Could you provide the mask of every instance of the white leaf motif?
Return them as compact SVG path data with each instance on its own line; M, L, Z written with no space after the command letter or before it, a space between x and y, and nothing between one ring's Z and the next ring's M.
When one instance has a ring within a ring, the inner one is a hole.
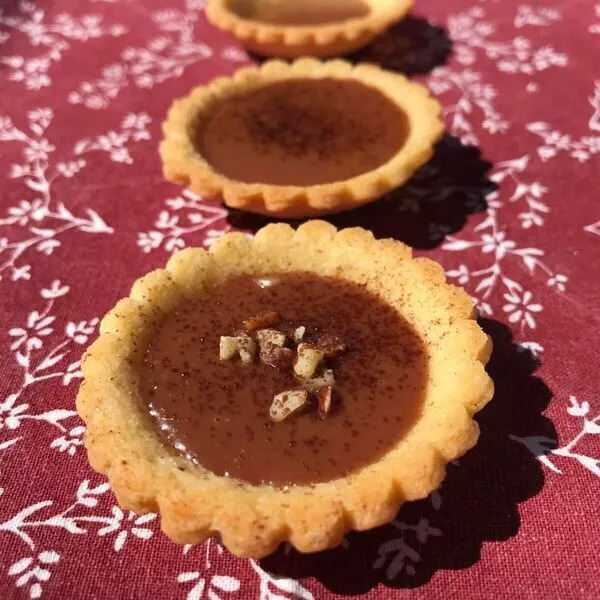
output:
M493 283L495 278L495 275L491 275L481 280L476 287L475 292L480 292L480 291L490 287Z
M33 560L31 557L25 557L12 564L8 571L8 575L15 575L20 573L24 571L32 564Z
M588 402L584 401L580 404L577 400L575 396L572 396L568 399L571 405L567 407L567 413L572 416L579 417L584 417L588 414L590 407Z
M49 356L46 358L38 365L37 370L41 371L49 368L53 366L62 360L66 353L62 353L54 356L55 357Z
M46 412L39 415L39 418L55 424L59 421L76 415L76 412L64 409L56 409L51 411Z
M229 576L224 576L216 575L211 579L211 584L225 592L234 592L239 590L240 584L239 580L233 577Z
M464 250L471 247L474 243L464 240L452 239L451 241L444 243L443 248L445 250L453 251L457 251Z
M15 439L8 440L4 442L0 443L0 450L3 450L8 448L18 442L21 438L13 438Z
M593 421L587 420L586 420L584 424L584 432L587 433L594 435L596 434L600 434L600 424Z
M196 580L200 576L199 572L182 572L177 576L177 580L178 582L183 583Z
M283 591L293 595L303 600L313 600L314 596L297 581L293 579L281 577L281 578L271 575L270 582L276 587Z
M15 355L16 360L19 365L20 366L24 368L28 368L29 364L29 358L25 355L19 352L18 351Z
M107 225L101 217L93 210L88 208L86 211L89 217L90 221L81 225L79 230L89 233L113 233L113 229Z
M582 455L576 455L575 457L581 464L595 475L600 477L600 459L595 459L591 457Z

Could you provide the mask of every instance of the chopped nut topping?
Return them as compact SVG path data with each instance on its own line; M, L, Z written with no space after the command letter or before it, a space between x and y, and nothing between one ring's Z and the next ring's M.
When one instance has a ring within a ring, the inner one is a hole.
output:
M256 331L256 337L260 346L261 350L268 345L273 345L281 347L285 346L286 339L286 335L275 329L261 329Z
M292 390L280 393L274 396L269 413L272 420L276 422L282 421L301 408L308 402L308 393L304 390Z
M238 347L237 338L230 336L221 336L220 339L219 352L219 356L220 360L229 360L235 356L238 352Z
M346 347L342 339L337 336L333 335L325 334L319 338L315 345L317 347L324 352L324 355L329 358L337 355L345 351Z
M279 315L275 312L272 311L259 314L248 319L243 322L244 327L249 334L260 329L263 329L275 326L279 323L280 319Z
M302 326L300 326L295 329L293 333L293 338L294 342L298 343L302 341L303 338L306 331L306 327Z
M297 358L294 367L294 372L300 377L307 379L312 377L324 356L324 352L323 351L305 343L299 343L297 350Z
M318 408L318 413L321 419L325 419L330 411L332 400L332 388L330 385L319 390L314 394L317 400Z
M251 337L244 335L235 337L237 344L240 357L243 363L252 363L257 353L257 346L255 341Z
M293 352L291 349L284 347L286 340L286 335L276 329L261 329L256 332L256 337L258 341L260 349L259 359L263 362L281 370L285 370L289 368L292 362L293 356Z
M259 358L264 363L272 366L282 371L289 369L292 363L294 355L293 351L289 348L276 346L272 344L267 344L266 346L261 346Z
M273 327L281 322L279 315L274 312L265 312L243 321L247 333L234 336L221 336L219 354L221 360L228 360L238 355L243 363L251 363L258 357L261 362L283 371L287 371L293 367L293 372L301 381L302 389L285 391L274 396L270 409L271 419L276 422L282 421L308 403L309 393L315 396L317 412L322 419L326 418L331 409L333 389L335 383L334 372L325 365L325 359L333 357L346 350L345 343L336 335L322 334L315 343L302 342L306 333L306 326L299 326L295 328L288 322L281 323L282 331ZM292 342L292 348L285 346L290 338Z
M315 391L325 387L329 387L333 386L335 382L333 370L327 368L321 375L307 380L303 382L304 388L310 391Z

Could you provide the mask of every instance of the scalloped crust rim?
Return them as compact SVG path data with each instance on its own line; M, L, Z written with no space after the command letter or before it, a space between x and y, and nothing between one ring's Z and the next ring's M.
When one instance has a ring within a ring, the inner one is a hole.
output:
M237 38L247 49L260 55L285 58L295 58L303 56L328 57L351 52L369 43L392 24L407 14L414 4L413 0L369 0L370 11L367 15L338 22L307 26L281 25L243 18L228 8L226 0L209 0L206 10L206 15L212 24Z
M259 558L270 553L286 540L303 552L314 552L338 545L349 529L365 530L392 520L403 502L425 497L443 481L446 463L464 454L478 439L478 426L471 417L491 399L494 385L484 369L491 351L491 342L475 321L473 303L464 291L446 283L442 268L430 259L412 258L409 247L392 240L375 240L369 232L359 228L338 231L323 221L310 221L295 230L285 224L274 224L261 229L252 240L242 233L226 234L208 250L188 248L171 257L166 267L146 274L133 285L130 296L119 301L101 322L99 338L90 346L82 362L84 377L77 399L77 409L87 426L85 442L91 467L107 476L121 506L137 512L160 512L162 530L177 543L198 543L211 536L218 536L230 551L239 556ZM138 384L139 371L149 339L158 323L184 299L199 296L205 286L236 273L258 273L305 270L358 282L398 310L419 334L428 353L429 377L422 414L410 430L383 458L350 476L309 486L294 486L285 491L266 485L254 486L218 476L190 463L163 444L144 410Z
M440 119L441 105L431 97L427 88L419 84L411 82L403 76L366 64L354 65L342 59L324 62L313 59L300 59L290 64L279 61L268 61L259 67L253 66L240 69L231 77L218 77L207 85L194 88L186 97L174 101L163 124L164 137L159 149L163 165L163 173L168 180L184 184L200 195L221 195L228 207L285 218L309 217L340 212L374 201L385 193L405 183L415 171L431 158L434 146L443 133L444 125ZM405 142L396 154L378 168L346 180L304 187L241 182L227 177L215 170L197 150L192 137L199 117L206 114L221 100L280 80L316 78L350 79L375 88L393 102L405 113L408 123L408 132Z

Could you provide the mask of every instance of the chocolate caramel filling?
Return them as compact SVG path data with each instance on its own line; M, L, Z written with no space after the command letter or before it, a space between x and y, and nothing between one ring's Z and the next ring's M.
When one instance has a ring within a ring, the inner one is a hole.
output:
M367 16L371 9L363 0L294 0L290 1L284 0L275 1L271 0L228 0L227 5L230 10L242 18L256 20L264 23L280 25L323 25Z
M197 122L194 142L197 150L217 171L234 180L250 183L308 186L344 180L376 169L392 158L404 145L408 132L408 121L404 111L377 89L356 80L324 79L296 79L277 82L217 102L208 115Z
M141 386L147 409L164 441L195 463L221 476L229 476L253 484L268 483L279 486L323 482L345 476L377 460L405 435L420 414L427 374L426 354L418 336L395 310L359 285L337 279L300 272L259 277L235 276L205 291L197 301L185 301L158 326L149 345L141 377ZM278 423L269 418L269 408L275 395L300 386L291 368L279 368L257 361L247 365L238 360L219 360L219 337L225 332L236 331L248 316L275 310L283 318L280 328L304 326L308 343L326 333L344 340L346 349L329 364L335 372L335 396L327 419L320 418L315 410L297 413Z

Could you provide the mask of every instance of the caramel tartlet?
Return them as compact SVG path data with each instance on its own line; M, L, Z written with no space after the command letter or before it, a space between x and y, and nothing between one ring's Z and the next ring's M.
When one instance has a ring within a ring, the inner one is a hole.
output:
M264 56L295 58L301 56L313 56L324 57L347 53L366 45L392 24L404 16L412 8L413 0L209 0L206 11L207 17L214 25L236 37L247 49Z
M275 61L242 69L231 78L217 78L208 85L194 88L187 97L174 102L163 125L164 139L159 147L166 179L188 185L199 195L222 195L227 206L252 212L285 217L304 217L344 211L370 202L406 181L432 154L434 145L443 132L439 103L431 98L426 88L399 75L370 65L356 66L341 60L322 62L312 59L301 59L291 64Z
M85 442L91 466L107 476L121 506L137 512L159 512L163 531L178 543L196 543L215 535L236 555L259 558L271 552L286 539L302 552L314 552L337 545L348 530L366 530L392 520L402 502L422 498L440 485L447 464L477 443L478 428L472 417L492 398L493 384L484 370L492 345L475 321L473 303L465 292L446 283L441 267L428 259L413 259L409 248L393 240L378 240L361 228L341 230L321 221L309 221L295 230L283 224L265 226L253 239L239 233L225 235L208 250L188 248L171 257L166 268L153 271L134 284L130 296L120 301L101 321L100 335L82 359L84 378L76 405L87 426Z

